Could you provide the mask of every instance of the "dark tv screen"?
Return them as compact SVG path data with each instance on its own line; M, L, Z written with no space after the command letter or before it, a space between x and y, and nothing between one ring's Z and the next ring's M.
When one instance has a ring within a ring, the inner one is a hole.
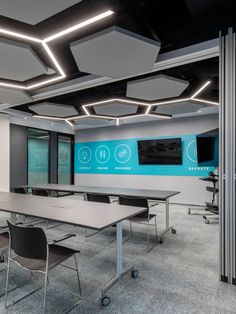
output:
M214 159L214 145L215 147L214 138L212 137L197 137L197 146L198 162L199 164L205 162L210 161Z
M139 164L142 165L182 165L182 155L181 138L171 138L167 139L163 139L145 140L138 140L138 148Z
M196 138L197 144L197 155L198 165L201 166L209 166L218 167L219 161L219 129L215 129L201 134L198 134Z

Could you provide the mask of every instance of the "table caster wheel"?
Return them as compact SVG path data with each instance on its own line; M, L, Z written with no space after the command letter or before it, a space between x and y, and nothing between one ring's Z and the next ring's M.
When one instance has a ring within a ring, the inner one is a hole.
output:
M171 231L172 234L176 234L176 229L172 228Z
M0 263L4 263L5 259L3 255L1 255L0 258Z
M131 275L133 278L137 278L139 275L139 271L135 269L131 271Z
M188 207L187 214L191 214L191 209L189 208Z
M163 239L164 238L160 237L159 242L161 244L163 244Z
M108 306L110 303L110 298L108 296L104 296L101 300L102 307L103 306Z

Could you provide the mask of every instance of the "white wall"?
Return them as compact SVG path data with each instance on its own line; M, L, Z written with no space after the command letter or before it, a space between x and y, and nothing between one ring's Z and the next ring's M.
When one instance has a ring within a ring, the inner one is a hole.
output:
M173 190L180 191L181 193L170 200L173 202L188 204L204 204L205 201L211 201L211 194L206 191L206 183L197 177L185 176L156 176L136 175L82 174L75 174L75 184L81 185L122 187ZM129 138L163 136L169 136L204 132L218 127L218 115L208 115L204 116L176 119L149 123L124 125L123 126L91 129L78 131L75 138L75 142L84 142L102 140L125 139Z
M9 191L10 173L10 128L9 117L6 115L0 114L0 191Z

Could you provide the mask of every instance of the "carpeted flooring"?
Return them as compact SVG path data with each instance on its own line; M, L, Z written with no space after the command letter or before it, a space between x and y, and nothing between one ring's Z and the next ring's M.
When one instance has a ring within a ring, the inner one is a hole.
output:
M150 252L146 254L145 227L138 224L133 224L133 238L124 243L123 249L124 257L124 267L134 264L139 271L139 277L134 279L129 274L108 292L111 302L109 306L103 308L100 303L100 290L109 279L114 275L116 270L115 255L115 242L109 243L108 238L108 229L92 237L86 238L84 229L66 225L61 225L47 231L49 239L57 238L68 232L73 232L78 235L74 238L64 241L64 244L81 251L78 258L83 297L78 306L70 312L74 313L93 314L99 313L110 314L132 314L136 313L155 314L231 314L236 313L236 287L219 282L218 250L219 226L217 220L213 219L213 224L206 225L201 216L187 214L187 207L182 205L170 205L170 218L177 231L176 235L169 233L165 236L164 244L159 244ZM47 304L47 313L65 313L77 296L76 276L72 270L59 266L49 273L49 280ZM13 266L10 278L10 288L21 286L8 295L10 303L43 284L43 275L35 275L33 281L29 273ZM12 313L37 314L42 313L42 303L43 289L37 292L5 311L4 306L4 297L0 297L0 313ZM159 233L164 227L165 216L164 211L164 203L150 209L158 215L158 229ZM0 295L4 293L6 273L3 264L0 264L1 271L0 276ZM129 233L129 223L124 221L124 237ZM68 266L74 266L74 259L66 261ZM0 214L2 220L6 218L4 214ZM112 236L115 236L114 229L111 229Z

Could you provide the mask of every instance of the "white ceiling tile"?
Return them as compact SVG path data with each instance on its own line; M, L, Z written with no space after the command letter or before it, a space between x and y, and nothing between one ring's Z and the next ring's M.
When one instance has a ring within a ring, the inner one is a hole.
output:
M138 74L151 70L157 58L160 48L160 43L118 27L112 27L71 43L70 48L80 71L107 77L116 78Z
M151 77L140 79L133 81L127 83L127 89L126 96L128 97L146 100L150 101L168 98L176 97L180 96L187 87L188 87L189 83L188 81L182 80L162 74L156 75Z
M22 21L22 22L34 25L60 12L73 5L82 1L83 0L24 0L0 0L0 12L2 16L5 16L15 20Z
M24 81L38 76L47 73L47 68L35 53L29 45L8 40L0 38L0 79L6 79L20 81Z
M28 108L37 114L42 115L54 117L59 117L63 118L64 117L68 117L76 115L78 115L78 113L76 109L71 105L58 104L56 103L45 102L33 105L32 105Z
M32 97L24 91L10 88L2 87L0 85L0 103L6 103L12 105L16 105L31 101L32 101Z

